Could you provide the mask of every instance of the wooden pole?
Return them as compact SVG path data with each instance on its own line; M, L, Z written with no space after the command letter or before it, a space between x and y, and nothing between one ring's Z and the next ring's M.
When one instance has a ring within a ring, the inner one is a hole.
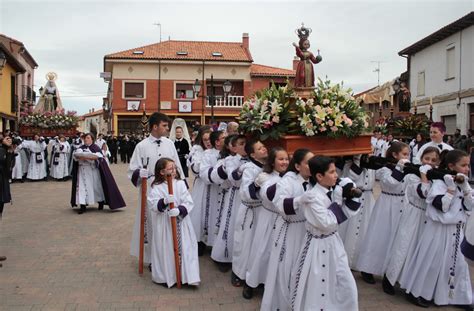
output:
M177 288L181 288L181 272L179 252L177 232L177 224L176 217L170 217L172 229L173 246L174 252L175 265L176 277ZM167 174L167 179L168 189L169 195L173 195L173 178L171 174L169 174L168 176ZM174 203L170 203L170 209L176 208L174 205Z
M147 179L148 178L145 177L141 178L141 200L140 223L140 238L139 261L139 275L141 276L143 275L144 255L144 247L145 225L145 214L147 198ZM142 158L142 165L144 169L146 169L148 164L148 159L147 157L146 164Z

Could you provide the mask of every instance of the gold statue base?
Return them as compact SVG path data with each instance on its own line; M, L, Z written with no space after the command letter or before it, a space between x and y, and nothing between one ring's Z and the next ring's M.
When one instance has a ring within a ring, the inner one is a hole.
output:
M313 98L313 93L316 87L297 87L295 88L294 89L296 98L301 98L306 100L310 98Z

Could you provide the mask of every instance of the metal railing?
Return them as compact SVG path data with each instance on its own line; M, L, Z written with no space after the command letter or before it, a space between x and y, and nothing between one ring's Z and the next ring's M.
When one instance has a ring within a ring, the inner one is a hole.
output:
M36 93L31 87L27 85L23 85L22 88L22 93L21 100L22 102L26 102L35 103L36 101Z
M217 108L241 108L243 104L244 100L244 96L227 96L229 97L225 98L222 96L216 96L215 99L215 103L214 107ZM211 107L210 102L210 100L209 95L207 98L206 107Z

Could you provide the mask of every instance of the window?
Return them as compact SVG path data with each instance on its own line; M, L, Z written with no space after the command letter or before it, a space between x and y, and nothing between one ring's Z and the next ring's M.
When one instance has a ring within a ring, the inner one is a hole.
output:
M142 82L125 82L124 85L124 97L127 98L144 98L144 83Z
M212 56L217 57L222 57L223 56L221 52L212 52Z
M446 49L446 79L451 79L455 78L455 47L453 46Z
M424 72L419 72L418 75L417 92L417 96L421 96L425 95L425 72L423 71Z
M456 115L447 115L441 117L443 123L445 124L446 128L446 133L450 135L454 134L457 127L456 125L457 121Z
M194 99L195 97L194 98L193 84L189 83L177 83L176 86L175 99Z

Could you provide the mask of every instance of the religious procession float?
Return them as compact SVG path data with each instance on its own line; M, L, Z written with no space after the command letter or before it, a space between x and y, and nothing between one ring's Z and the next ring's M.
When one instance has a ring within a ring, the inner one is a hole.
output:
M20 116L20 135L23 137L31 137L37 134L44 137L53 137L62 134L66 136L72 136L76 134L79 119L75 111L65 111L55 81L57 78L57 73L51 72L46 75L47 81L44 87L40 89L40 97L38 103L34 106L27 106L22 108Z
M296 50L296 55L300 58L293 87L289 86L284 87L273 85L269 88L256 93L253 97L245 102L239 116L240 128L250 136L259 137L269 147L280 146L284 148L291 154L298 148L309 148L314 154L330 156L339 156L372 153L368 124L368 115L354 97L351 89L344 89L343 84L333 84L328 80L318 79L316 86L313 65L322 61L319 51L317 56L308 50L310 46L309 37L311 29L303 26L295 31L299 38L299 44L292 43Z

